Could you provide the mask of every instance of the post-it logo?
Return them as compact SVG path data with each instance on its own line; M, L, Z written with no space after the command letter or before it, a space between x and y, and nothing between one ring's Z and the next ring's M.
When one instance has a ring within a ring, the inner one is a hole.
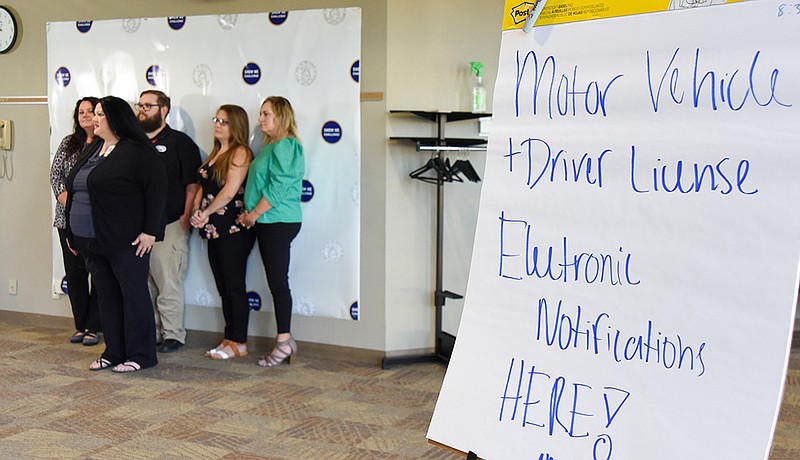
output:
M538 1L532 3L528 2L524 2L512 8L511 14L514 24L518 25L525 22L529 15L531 11L533 11L541 0L536 0Z

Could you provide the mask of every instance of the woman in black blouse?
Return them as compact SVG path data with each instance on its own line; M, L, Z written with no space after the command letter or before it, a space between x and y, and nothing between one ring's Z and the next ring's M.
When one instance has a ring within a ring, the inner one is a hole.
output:
M71 246L84 256L97 290L101 321L106 347L100 358L90 364L90 369L97 371L113 367L114 372L133 372L156 365L155 321L148 288L149 258L152 247L157 238L163 238L166 195L166 173L164 165L147 138L128 103L114 96L108 96L99 100L94 113L94 133L98 140L86 149L67 179L67 215Z
M216 347L206 352L206 356L215 359L227 359L247 355L247 332L249 320L249 305L246 292L245 279L247 259L254 242L253 233L236 223L236 219L244 209L243 200L244 184L253 155L247 144L249 129L248 117L244 109L235 105L222 105L212 120L214 124L214 146L208 157L198 170L198 182L201 186L195 197L193 214L191 218L192 225L200 230L200 236L208 240L208 252L209 262L222 303L223 314L225 321L224 340Z
M70 300L76 331L70 338L70 342L90 346L99 343L97 332L101 329L96 295L90 287L89 276L83 257L75 253L67 242L65 206L67 199L65 180L84 148L94 140L94 109L99 99L92 97L85 97L77 101L73 114L73 133L68 135L63 139L55 153L50 173L51 186L56 199L54 226L58 231L62 252L68 296Z

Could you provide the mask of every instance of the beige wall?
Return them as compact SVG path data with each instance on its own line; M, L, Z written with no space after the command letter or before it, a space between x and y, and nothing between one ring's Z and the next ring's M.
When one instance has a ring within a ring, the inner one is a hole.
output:
M491 111L492 92L496 75L501 35L503 0L432 1L428 0L388 0L388 45L387 110L470 111L472 81L469 77L469 61L481 61L485 66L485 82L488 94L487 110ZM387 150L387 239L386 249L387 269L387 349L407 349L418 343L430 343L434 320L433 297L435 279L434 262L435 241L436 185L409 179L408 173L423 165L429 157L429 153L416 152L413 144L402 141L390 141ZM481 185L466 182L446 184L444 195L444 222L443 289L465 295ZM416 117L393 114L388 117L387 130L389 136L437 136L435 125ZM447 300L444 308L443 330L456 335L464 300ZM446 125L446 134L451 137L478 137L477 121L462 121ZM485 153L469 153L469 159L482 177Z
M361 322L317 318L295 317L294 332L301 340L391 352L432 347L433 233L433 187L408 180L407 173L419 166L420 155L411 147L386 141L395 123L387 114L388 109L422 108L444 110L468 110L466 62L479 59L487 65L488 87L492 87L499 48L502 1L338 0L180 0L164 1L7 0L3 3L16 11L22 23L22 38L14 51L0 57L0 97L46 96L46 22L132 17L219 14L356 6L362 8L362 93L380 93L386 97L362 102L362 205ZM0 104L0 118L14 121L15 143L12 151L0 154L0 167L4 158L10 178L0 179L0 309L70 317L67 298L51 299L51 229L47 105ZM463 293L471 248L479 186L454 191L446 227L455 228L447 245L445 288ZM222 330L221 314L213 309L188 307L186 319L188 328L215 331ZM258 312L253 318L257 335L274 333L272 314ZM8 294L8 280L18 279L18 295ZM450 312L450 330L456 328L460 311ZM471 133L474 126L454 127ZM481 164L482 160L473 156L473 162Z

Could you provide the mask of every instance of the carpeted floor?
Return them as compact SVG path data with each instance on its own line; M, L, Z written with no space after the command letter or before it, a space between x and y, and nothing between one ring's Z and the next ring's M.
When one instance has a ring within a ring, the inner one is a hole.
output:
M265 371L254 364L258 354L269 350L266 340L251 340L251 355L222 363L203 357L203 352L220 339L217 334L191 333L188 345L174 354L160 355L159 366L130 375L87 371L87 366L103 348L68 344L69 322L64 319L0 311L0 459L365 459L454 459L460 456L427 443L425 435L446 368L437 364L416 364L381 370L378 354L301 343L299 358L291 365ZM786 391L770 460L800 459L800 349L791 359Z

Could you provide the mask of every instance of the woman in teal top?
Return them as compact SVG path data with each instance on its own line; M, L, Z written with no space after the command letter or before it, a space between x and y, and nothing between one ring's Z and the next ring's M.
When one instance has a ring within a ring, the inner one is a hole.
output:
M272 96L263 101L258 118L267 143L249 167L244 195L246 212L240 217L240 223L247 228L253 228L257 238L262 260L273 299L277 326L276 344L270 354L259 358L258 364L263 367L276 367L297 351L297 345L291 334L292 299L288 279L291 242L299 232L302 218L300 206L304 168L303 148L297 137L297 128L293 108L287 99L277 96Z

